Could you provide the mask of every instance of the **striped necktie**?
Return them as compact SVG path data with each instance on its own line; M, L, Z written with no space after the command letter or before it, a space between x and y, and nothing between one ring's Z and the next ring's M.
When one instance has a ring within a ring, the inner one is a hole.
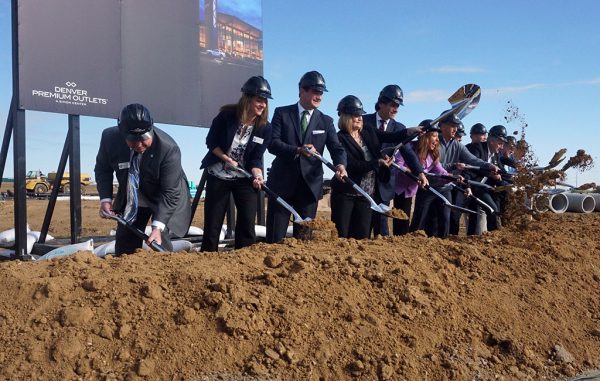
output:
M139 170L140 154L134 151L130 161L129 172L128 176L127 197L127 202L124 214L124 219L129 223L133 223L136 219L138 207L138 199L139 177Z

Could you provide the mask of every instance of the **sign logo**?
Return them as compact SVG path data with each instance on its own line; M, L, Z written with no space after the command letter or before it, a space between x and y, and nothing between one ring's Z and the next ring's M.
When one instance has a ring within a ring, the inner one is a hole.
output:
M95 97L89 95L87 90L77 88L77 83L68 80L63 86L54 86L53 91L39 90L32 90L32 96L53 99L57 103L75 105L83 106L94 105L104 105L108 104L108 99Z

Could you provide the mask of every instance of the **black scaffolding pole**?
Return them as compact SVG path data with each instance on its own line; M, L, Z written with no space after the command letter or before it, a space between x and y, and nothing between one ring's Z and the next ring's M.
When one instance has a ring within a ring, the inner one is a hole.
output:
M14 185L14 208L15 242L15 258L23 260L28 260L32 258L27 252L27 216L26 193L26 151L25 110L19 107L19 83L18 50L19 43L18 32L18 0L11 0L12 14L12 63L13 85L13 100L11 110L11 115L13 131Z
M82 228L81 205L81 180L80 157L80 119L79 115L68 115L70 140L69 155L69 162L70 178L69 182L70 194L70 211L71 233L71 244L78 243Z

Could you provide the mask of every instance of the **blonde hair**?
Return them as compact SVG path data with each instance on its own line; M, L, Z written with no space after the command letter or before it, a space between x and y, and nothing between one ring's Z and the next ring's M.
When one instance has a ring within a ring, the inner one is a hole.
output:
M242 94L237 104L231 104L225 105L221 107L220 111L228 111L235 112L238 120L241 123L249 119L249 115L251 106L251 102L253 98L258 96L254 95ZM268 122L268 99L264 110L260 116L254 120L254 128L258 129L265 126Z
M338 128L343 131L345 131L350 134L352 132L352 128L353 120L352 122L353 115L342 113L341 112L339 117L338 124ZM362 124L359 130L360 132L362 129Z

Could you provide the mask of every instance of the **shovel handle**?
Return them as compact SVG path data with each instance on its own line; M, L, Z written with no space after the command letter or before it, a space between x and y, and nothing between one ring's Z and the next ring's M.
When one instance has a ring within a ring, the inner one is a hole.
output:
M371 209L376 211L387 216L386 211L381 209L383 208L376 203L370 195L355 182L347 176L343 176L343 180L350 185L358 192L369 201L371 205ZM335 172L337 168L333 164L319 154L306 148L304 148L306 152L317 158L330 169Z
M261 187L268 195L287 210L293 215L296 222L303 221L302 217L299 214L294 208L273 191L265 184L262 184ZM242 168L238 166L232 168L250 179L254 176Z
M116 220L120 224L130 230L134 235L143 240L146 241L148 240L149 236L137 228L133 226L126 221L120 216L115 214L109 218ZM155 240L149 245L154 251L161 252L167 251L159 244Z
M323 157L319 154L306 148L304 148L306 152L307 152L318 159L330 169L335 172L337 171L336 167L329 161ZM343 176L343 180L349 184L358 191L362 193L364 192L354 181L347 176Z

